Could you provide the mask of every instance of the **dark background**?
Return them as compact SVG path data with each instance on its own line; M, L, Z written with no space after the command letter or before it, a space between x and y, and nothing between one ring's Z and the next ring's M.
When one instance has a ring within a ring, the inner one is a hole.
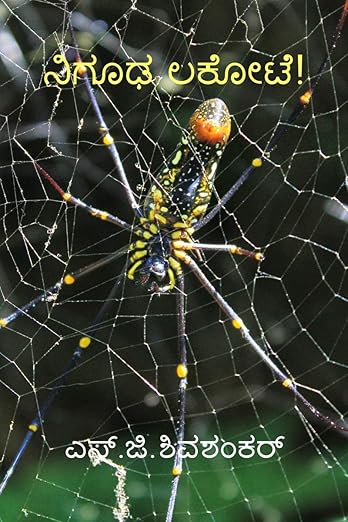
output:
M43 81L44 70L55 69L52 59L59 45L71 44L67 31L68 11L74 11L73 23L83 58L96 53L99 65L112 61L144 60L149 52L153 57L152 72L165 80L138 90L125 83L115 87L106 84L95 93L122 157L131 187L139 200L180 137L180 131L200 102L211 97L222 97L231 111L233 132L217 173L216 190L221 196L267 144L275 128L290 115L299 95L308 87L308 80L300 87L296 78L286 86L245 84L207 87L194 82L176 90L164 76L171 61L196 63L218 52L222 63L267 61L287 53L304 53L304 80L317 73L340 15L341 2L215 2L121 2L35 2L1 5L3 59L0 64L1 95L1 188L2 200L1 265L2 317L23 305L70 271L94 261L129 242L129 234L62 203L53 189L41 180L16 140L65 188L87 202L131 221L132 216L111 160L99 140L95 119L83 86L48 89ZM345 192L347 127L347 38L345 30L307 110L288 130L262 169L257 170L223 211L196 236L203 242L237 243L244 248L259 248L267 257L260 267L250 260L208 253L202 269L244 320L256 340L279 357L279 364L307 389L301 390L318 408L335 419L347 413L347 217ZM187 413L187 436L210 439L214 433L228 441L248 440L252 433L259 441L285 434L287 443L272 462L256 459L231 461L198 459L191 461L178 489L177 520L255 521L342 520L347 511L345 496L347 465L346 438L321 424L276 383L269 371L231 328L203 288L190 275L186 278L189 379ZM72 440L101 439L116 433L123 441L143 433L157 450L159 433L173 434L171 415L176 416L176 312L174 295L151 296L145 289L128 282L99 325L80 367L70 375L62 394L48 413L43 432L30 444L3 498L3 520L24 519L23 507L34 521L39 514L65 520L112 520L115 480L110 469L67 460L63 452ZM27 425L68 363L81 334L85 334L123 267L122 259L61 292L55 303L39 306L1 332L1 438L5 470L18 448ZM163 520L170 489L170 461L123 461L128 470L127 492L133 517L139 520ZM119 357L134 368L166 397L161 401Z

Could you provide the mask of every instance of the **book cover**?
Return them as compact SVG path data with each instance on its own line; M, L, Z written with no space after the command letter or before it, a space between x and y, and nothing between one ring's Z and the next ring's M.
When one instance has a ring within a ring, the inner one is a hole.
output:
M0 1L1 241L0 385L1 437L0 520L222 522L339 522L347 519L347 375L347 219L347 1L267 0L64 2Z

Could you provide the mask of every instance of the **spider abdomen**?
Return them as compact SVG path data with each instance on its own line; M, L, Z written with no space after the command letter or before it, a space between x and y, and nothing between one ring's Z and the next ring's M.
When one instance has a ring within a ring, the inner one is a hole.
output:
M171 159L152 185L145 199L143 207L143 214L145 218L163 227L173 226L190 227L196 223L205 213L211 197L217 167L230 134L231 127L229 110L221 99L212 99L204 102L198 107L191 117L187 128Z

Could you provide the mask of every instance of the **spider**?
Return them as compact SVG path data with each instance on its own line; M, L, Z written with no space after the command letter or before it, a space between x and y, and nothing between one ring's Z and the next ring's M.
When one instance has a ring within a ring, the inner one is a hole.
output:
M89 205L71 193L64 191L54 178L37 161L32 160L37 172L45 182L49 183L66 203L80 208L95 218L110 223L131 233L131 241L128 248L123 248L99 261L67 274L40 295L14 312L0 320L0 327L4 328L59 291L62 287L76 284L78 280L114 261L118 258L129 254L124 270L127 278L145 287L152 293L164 294L176 290L176 300L179 358L176 370L178 382L178 415L176 432L177 442L172 471L173 476L166 518L167 522L173 518L178 486L183 467L181 444L185 437L185 407L188 378L185 318L185 273L190 271L217 304L234 329L240 333L244 340L257 354L284 388L292 392L301 403L325 424L338 430L348 431L347 427L332 420L322 413L300 393L294 380L280 368L263 346L257 343L233 307L212 284L199 265L204 251L224 252L250 258L259 263L263 261L263 253L246 250L236 245L202 243L196 240L195 234L215 217L256 169L261 168L283 136L288 125L294 123L308 105L334 49L343 27L348 10L348 1L346 1L330 47L309 89L301 95L297 104L286 122L275 131L262 156L254 158L235 183L211 210L207 210L213 191L215 176L220 159L229 140L231 129L230 115L226 104L219 98L210 99L200 104L193 113L177 147L163 169L151 185L142 204L138 206L130 186L115 144L100 110L86 70L82 65L79 70L79 76L87 92L95 113L102 142L111 154L123 186L128 203L134 213L135 222L131 225L117 216ZM27 433L0 485L0 494L5 489L32 437L40 429L49 409L60 393L69 373L78 363L84 351L90 346L94 325L98 324L105 311L102 307L87 335L82 336L67 368L52 390L43 406L29 424ZM73 30L71 35L77 63L81 61ZM118 280L111 294L116 292L119 284Z

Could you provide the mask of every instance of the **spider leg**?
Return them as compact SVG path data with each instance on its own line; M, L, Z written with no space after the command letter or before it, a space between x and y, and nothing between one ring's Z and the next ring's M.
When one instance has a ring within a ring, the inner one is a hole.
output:
M32 158L27 150L16 140L14 140L22 150L32 161L36 170L41 177L49 182L50 184L63 200L82 209L90 214L92 217L106 221L116 225L123 229L132 230L132 228L130 224L106 211L98 209L86 203L80 199L74 196L69 192L65 192L61 187L48 173L37 161Z
M264 258L263 253L246 250L235 245L230 245L212 244L191 242L187 242L179 240L175 240L172 244L174 249L183 250L201 250L216 251L227 252L236 255L249 257L257 261L262 261Z
M103 305L96 316L89 331L89 335L81 337L70 361L60 378L58 378L42 407L37 404L38 412L28 426L26 434L22 442L20 447L5 474L0 484L0 496L5 489L9 480L13 474L25 451L34 434L42 427L46 414L50 407L60 394L67 379L69 374L77 365L84 350L88 348L92 341L91 336L106 313L111 301L116 295L127 272L123 270L121 275L117 279Z
M80 337L78 344L74 351L71 359L60 378L53 382L53 387L42 407L37 404L38 413L32 420L28 426L27 432L22 442L20 447L0 483L0 496L5 489L9 480L13 474L25 451L34 434L42 427L46 415L50 407L61 393L70 373L77 365L83 353L90 345L94 334L98 326L107 312L111 302L115 298L121 287L121 285L126 278L128 262L127 261L116 281L91 325L86 331L86 335ZM116 252L96 262L68 274L64 277L63 281L59 281L45 292L20 309L5 318L0 320L0 327L3 328L18 317L25 315L38 304L42 302L47 301L53 292L57 292L63 285L72 285L80 278L89 274L93 271L100 268L127 253L123 248ZM160 397L162 396L158 390L124 359L118 353L113 354L129 369Z
M88 76L87 69L85 66L81 65L79 69L79 75L84 84L96 117L98 126L98 130L102 138L102 142L107 148L110 154L125 191L129 203L136 216L140 217L142 214L139 206L136 201L132 190L130 186L121 160L116 146L104 119L96 98ZM71 22L69 25L71 37L76 57L76 62L82 62L78 49L78 47L74 31Z
M31 301L20 308L19 308L7 316L0 319L0 329L6 327L18 318L24 316L28 315L28 312L40 304L49 302L55 299L56 294L60 291L62 287L74 284L77 280L106 265L126 254L128 251L123 248L93 263L87 265L73 272L66 274L63 279L58 281L47 289L46 291L42 293Z
M191 270L202 285L212 297L231 322L233 327L239 331L241 335L246 341L250 347L254 350L274 374L282 386L292 391L296 398L306 406L313 414L327 425L340 431L348 432L348 427L338 424L315 408L297 389L296 384L293 379L282 371L265 351L255 340L251 335L242 320L234 310L225 300L222 296L211 283L194 260L189 255L184 252L176 251L176 256Z
M264 158L268 158L272 152L276 147L283 136L304 111L309 104L316 88L336 46L344 26L348 11L348 0L346 0L339 20L331 40L331 43L320 65L316 74L310 82L310 86L308 90L300 96L292 112L287 120L283 122L276 128L260 158L254 158L235 183L224 195L214 207L194 226L194 230L197 231L211 221L217 214L227 203L256 169L262 166Z
M177 284L178 292L176 298L178 338L178 350L179 362L176 371L179 380L178 393L178 418L176 432L177 437L173 468L172 471L173 477L167 513L166 518L166 522L171 522L173 517L178 485L182 470L182 443L184 439L185 427L186 392L187 382L187 353L185 333L185 304L184 281L184 275L182 274L177 277Z

